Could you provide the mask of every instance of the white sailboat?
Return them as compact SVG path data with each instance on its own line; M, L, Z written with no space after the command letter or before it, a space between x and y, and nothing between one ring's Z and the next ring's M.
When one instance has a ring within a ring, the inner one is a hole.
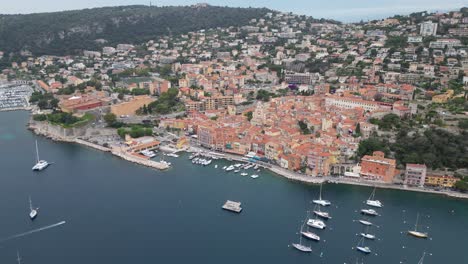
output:
M365 254L368 254L372 252L370 248L368 246L364 246L364 238L361 238L361 239L356 247L357 250Z
M325 219L330 219L332 218L328 212L324 212L320 210L320 208L317 209L319 210L315 210L313 211L315 215L319 216Z
M29 197L30 209L30 213L29 215L31 220L33 220L37 217L38 211L39 208L33 208L31 197Z
M417 216L414 230L409 230L408 233L409 234L415 237L420 238L428 238L428 234L426 233L422 233L424 232L417 231L417 229L419 218L419 214L418 212Z
M379 214L377 213L378 212L372 209L362 209L361 212L363 214L373 216L379 216Z
M359 220L360 223L366 226L369 226L374 225L372 223L366 220L360 219L362 220Z
M306 246L302 244L302 232L304 224L302 224L301 227L301 234L299 234L299 239L300 237L299 243L292 243L292 246L296 249L302 252L307 253L311 253L312 251L311 247Z
M46 168L49 164L48 162L44 160L40 160L39 155L37 140L36 141L36 163L32 168L33 171L40 171Z
M380 208L384 206L383 205L380 201L375 199L375 195L376 189L375 187L374 189L370 196L367 200L366 203L367 205Z
M320 190L319 199L315 200L313 200L313 203L323 206L327 206L331 205L331 202L327 200L322 199L322 184L320 184Z
M367 239L373 240L377 237L374 235L369 233L369 226L367 226L365 232L360 233L361 236Z
M325 229L326 225L322 220L318 219L318 216L316 216L315 219L310 219L307 221L307 225L314 228L321 229ZM314 209L314 211L316 211L318 206L317 204Z
M320 241L320 237L316 234L312 232L310 232L308 224L305 231L303 230L304 228L305 220L301 228L301 234L305 237L312 240L319 241ZM309 214L308 212L306 220L307 219L309 218Z

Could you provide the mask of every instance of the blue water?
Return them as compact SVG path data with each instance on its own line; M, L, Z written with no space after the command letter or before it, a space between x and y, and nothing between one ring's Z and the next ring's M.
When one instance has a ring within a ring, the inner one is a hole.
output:
M309 255L298 252L287 245L299 240L298 232L301 222L312 207L309 201L318 196L319 187L293 182L263 170L257 180L220 170L228 161L216 161L220 168L195 166L188 162L187 157L168 158L175 166L168 171L162 172L126 162L111 155L77 145L55 142L34 135L24 127L28 119L28 112L0 112L0 135L14 135L0 137L0 227L0 239L66 220L65 225L0 243L0 263L14 263L18 249L25 263L45 264L142 263L353 263L361 256L354 248L360 238L355 235L364 229L354 221L362 217L358 213L371 192L370 188L332 184L323 186L324 198L331 200L334 205L326 209L333 215L326 230L317 230L323 241L311 243L314 253ZM380 227L371 230L380 239L367 243L375 253L364 257L364 263L417 263L424 250L431 254L424 263L466 263L465 249L468 242L468 202L434 195L390 190L377 190L377 196L386 206L379 210L383 216L371 219ZM35 160L34 139L38 140L42 158L55 163L43 172L35 173L30 170ZM405 231L413 227L417 212L421 213L421 229L429 232L432 239L420 240L407 236ZM240 215L222 211L221 205L228 199L241 201L244 209ZM35 205L40 207L37 219L33 222L29 220L28 198L30 194Z

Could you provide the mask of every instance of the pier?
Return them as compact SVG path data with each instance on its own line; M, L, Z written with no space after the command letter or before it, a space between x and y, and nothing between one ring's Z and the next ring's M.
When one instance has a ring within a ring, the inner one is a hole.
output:
M227 200L225 204L222 207L222 209L237 213L240 213L242 211L241 204L240 202L230 201L232 200Z

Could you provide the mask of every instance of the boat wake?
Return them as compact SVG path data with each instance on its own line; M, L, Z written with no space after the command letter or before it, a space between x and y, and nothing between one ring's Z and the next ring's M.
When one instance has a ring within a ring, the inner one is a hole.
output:
M1 240L0 239L0 243L7 242L5 241L11 240L17 238L23 237L31 234L57 227L65 224L67 222L65 221L61 221L61 222L40 228L36 229L26 232L14 235Z

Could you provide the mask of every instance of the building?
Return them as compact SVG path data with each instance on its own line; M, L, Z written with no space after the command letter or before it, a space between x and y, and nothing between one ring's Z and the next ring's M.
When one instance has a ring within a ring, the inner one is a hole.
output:
M313 79L313 75L310 73L303 73L289 72L285 74L285 81L290 84L304 84L308 85L312 84Z
M423 185L430 187L435 187L452 188L455 184L456 182L460 180L460 179L453 176L445 175L427 175L425 179L425 184Z
M380 108L381 106L376 102L372 101L368 101L357 98L346 97L334 96L327 96L325 99L325 106L328 107L333 106L338 108L347 109L362 108L367 111L374 111Z
M385 158L383 152L379 151L375 151L372 156L366 154L361 160L361 177L367 180L382 181L388 183L392 183L396 172L396 161L393 159Z
M429 47L435 49L441 49L458 47L462 45L460 40L456 39L441 39L434 41L430 42Z
M330 158L331 154L326 152L316 151L311 151L308 156L307 159L308 170L307 173L314 177L321 176L326 176L330 175Z
M404 184L408 186L414 186L423 187L425 183L427 169L425 164L406 164L406 168Z
M437 32L437 30L438 24L436 23L430 22L432 21L429 21L421 23L420 30L420 35L425 36L435 36Z

